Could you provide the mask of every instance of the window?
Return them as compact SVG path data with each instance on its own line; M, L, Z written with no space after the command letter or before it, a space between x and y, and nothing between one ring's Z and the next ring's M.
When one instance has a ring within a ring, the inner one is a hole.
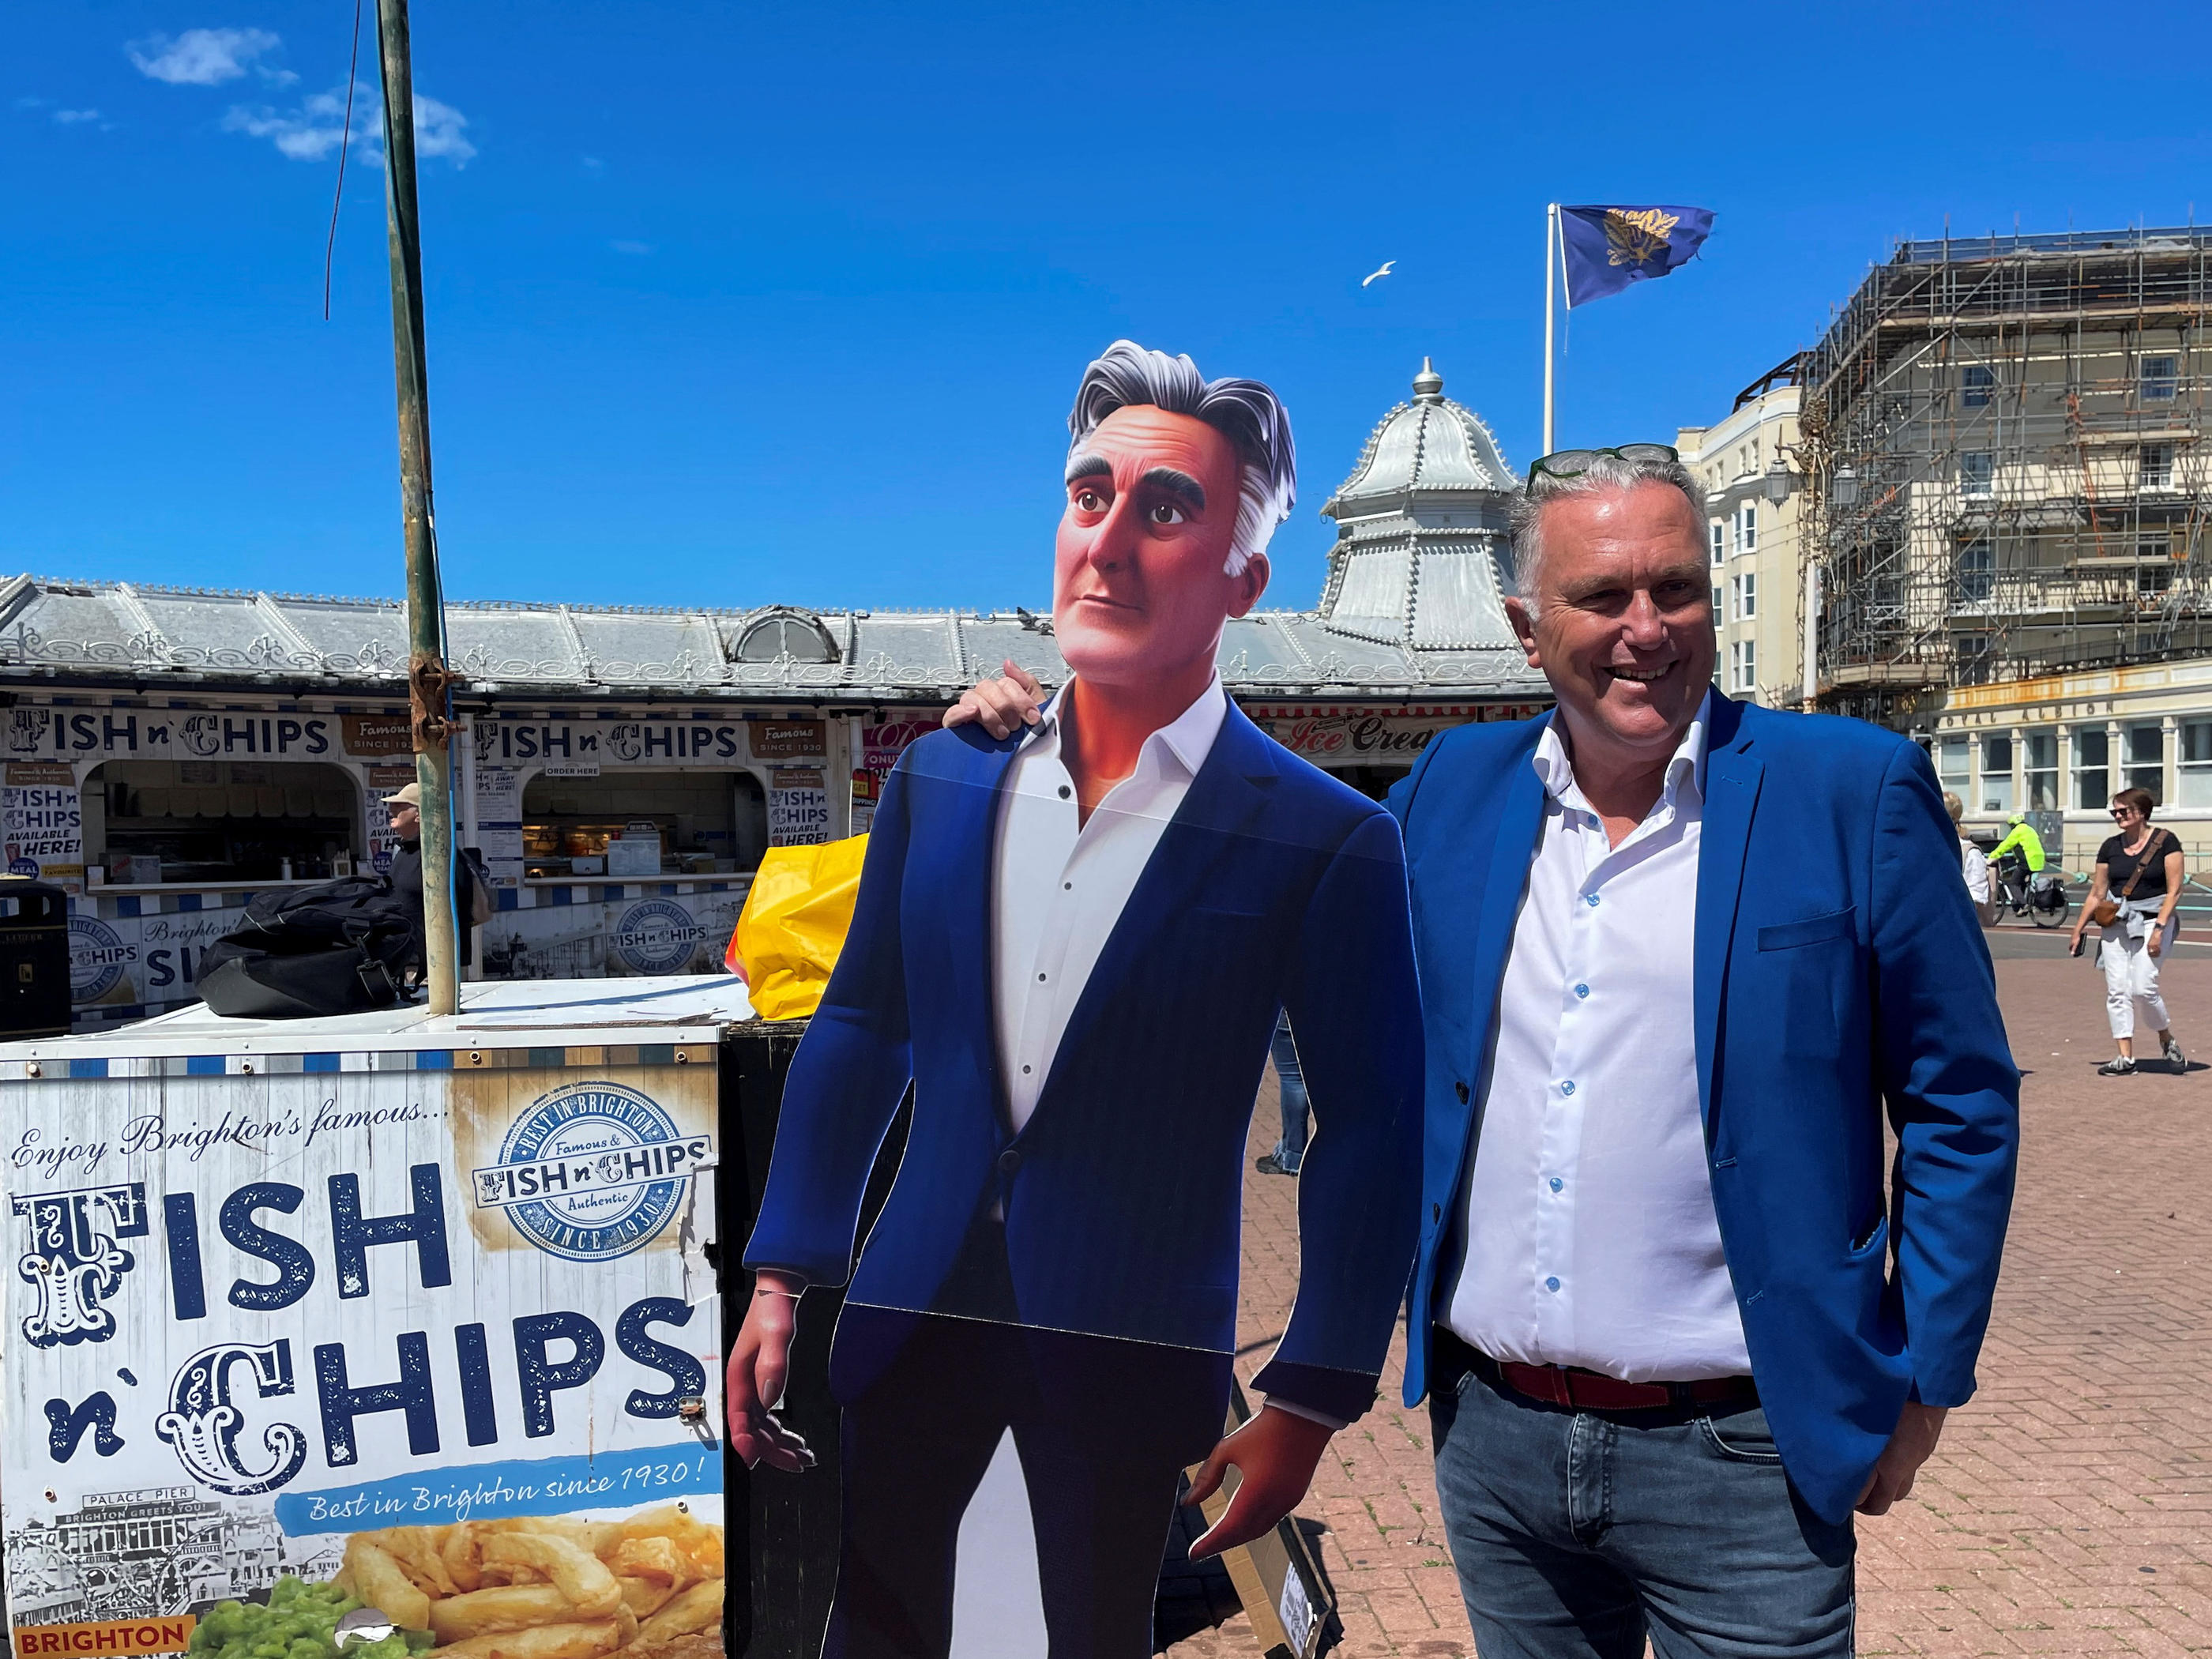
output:
M1712 563L1717 566L1724 562L1726 556L1725 544L1725 530L1723 521L1716 519L1711 522L1711 559Z
M770 663L786 657L800 663L836 662L837 652L825 630L811 617L779 609L746 626L738 639L735 654L740 662Z
M1954 643L1956 682L1963 685L1985 684L1991 678L1993 667L1996 662L1991 638L1988 635L1959 635Z
M1988 538L1978 538L1962 547L1959 556L1958 568L1960 598L1967 603L1985 603L1994 596L1994 561L1992 550Z
M2178 358L2173 355L2144 356L2139 361L2139 386L2141 399L2145 402L2170 401L2176 398L2178 383Z
M1757 509L1755 504L1746 503L1740 509L1740 520L1738 552L1747 553L1755 550L1757 538Z
M1753 618L1756 614L1756 573L1747 572L1740 579L1741 588L1738 604L1739 620Z
M2012 738L2008 736L1986 736L1981 739L1981 783L1979 811L2008 814L2014 807Z
M2055 732L2034 732L2026 738L2025 778L2027 811L2045 811L2057 810L2060 805L2057 775L2057 741Z
M1723 590L1717 583L1711 588L1711 599L1714 620L1717 623L1725 620L1725 611L1723 599Z
M1963 494L1970 498L1987 498L1993 494L1994 470L1993 455L1982 452L1963 452L1960 455L1960 482Z
M2104 809L2113 793L2110 787L2108 734L2101 730L2077 732L2073 737L2075 805L2084 811Z
M1756 690L1755 641L1740 641L1730 643L1729 651L1729 670L1730 689L1738 691L1752 691Z
M2172 445L2161 443L2142 446L2139 451L2138 489L2142 490L2166 489L2172 488Z
M2124 787L2148 790L2155 801L2163 804L2164 782L2163 733L2160 726L2154 721L2130 725L2124 732L2125 755Z
M2212 720L2185 720L2179 725L2177 787L2178 804L2183 806L2212 806Z
M1966 407L1984 407L1990 404L1996 380L1994 369L1982 365L1969 365L1963 371L1961 403Z
M1958 794L1963 801L1969 793L1971 782L1970 739L1962 736L1948 736L1937 739L1934 748L1934 757L1939 782L1946 792Z
M2138 598L2162 596L2171 589L2173 568L2170 563L2148 563L2139 565L2136 571Z

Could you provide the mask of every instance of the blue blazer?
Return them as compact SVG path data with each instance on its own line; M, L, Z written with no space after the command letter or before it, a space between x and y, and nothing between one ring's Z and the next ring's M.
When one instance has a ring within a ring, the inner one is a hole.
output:
M1279 1347L1255 1386L1347 1420L1370 1406L1413 1257L1419 1167L1420 1030L1401 844L1389 813L1274 744L1232 706L1212 749L1156 848L1076 1005L1030 1120L1012 1136L995 1039L990 927L995 825L1017 738L996 743L973 726L932 734L907 750L888 782L875 817L852 927L820 1007L790 1068L763 1206L744 1259L836 1285L848 1279L866 1176L910 1079L915 1088L912 1127L895 1185L851 1279L850 1299L901 1310L929 1310L973 1223L1003 1202L1011 1275L1024 1324L1228 1352L1235 1346L1243 1180L1247 1129L1279 1008L1289 1010L1317 1126L1302 1170L1300 1292Z
M1714 1203L1760 1395L1790 1476L1814 1510L1832 1522L1849 1515L1907 1399L1949 1407L1968 1399L1997 1273L2015 1172L2018 1079L2000 1017L1990 957L1958 871L1957 841L1924 753L1906 738L1856 720L1772 711L1714 697L1697 893L1693 998L1698 1071ZM1479 1110L1505 962L1542 815L1543 793L1531 761L1543 720L1465 726L1435 740L1389 800L1403 827L1426 1006L1425 1154L1405 1399L1410 1406L1425 1392L1431 1320L1454 1266L1457 1197L1480 1133ZM1899 1139L1896 1167L1885 1200L1883 1109Z

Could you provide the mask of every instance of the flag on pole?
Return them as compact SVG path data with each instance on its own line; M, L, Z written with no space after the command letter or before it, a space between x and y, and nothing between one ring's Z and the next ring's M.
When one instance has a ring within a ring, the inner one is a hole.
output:
M1637 281L1666 276L1695 255L1711 231L1715 216L1710 210L1679 206L1634 207L1595 205L1561 206L1559 210L1567 305L1571 308L1618 292Z

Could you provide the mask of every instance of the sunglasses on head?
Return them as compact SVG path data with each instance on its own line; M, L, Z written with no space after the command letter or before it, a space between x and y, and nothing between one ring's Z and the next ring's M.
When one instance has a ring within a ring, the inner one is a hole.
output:
M1633 463L1676 463L1679 459L1678 452L1672 447L1653 443L1634 443L1612 447L1559 450L1531 462L1528 474L1532 479L1540 473L1565 481L1586 473L1601 458L1613 458Z

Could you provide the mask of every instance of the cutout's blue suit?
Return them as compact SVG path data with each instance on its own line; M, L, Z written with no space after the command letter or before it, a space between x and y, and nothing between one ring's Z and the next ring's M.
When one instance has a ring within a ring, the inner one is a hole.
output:
M972 726L930 735L905 751L879 803L846 947L790 1072L763 1206L744 1259L834 1285L848 1278L867 1174L910 1079L915 1091L912 1127L896 1183L852 1277L848 1304L930 1311L979 1218L1003 1205L1006 1261L1022 1325L1226 1354L1235 1350L1243 1150L1279 1007L1289 1010L1317 1124L1299 1182L1302 1274L1294 1314L1257 1388L1335 1417L1355 1418L1371 1404L1413 1253L1419 1159L1421 1036L1400 834L1387 811L1281 748L1232 706L1210 753L1148 862L1078 1002L1030 1121L1011 1135L997 1051L991 968L991 879L1000 791L1019 737L997 743Z
M1855 720L1783 713L1713 699L1696 908L1694 1007L1698 1068L1714 1201L1756 1380L1787 1471L1808 1504L1832 1522L1849 1516L1907 1400L1953 1407L1970 1397L2008 1215L2016 1161L2018 1079L2001 1021L1990 957L1957 869L1956 838L1924 753L1905 738ZM1433 741L1389 801L1403 827L1425 1000L1426 1143L1405 1400L1412 1405L1425 1393L1431 1321L1449 1286L1459 1193L1480 1131L1477 1114L1508 950L1541 820L1543 793L1531 762L1540 720L1463 726ZM1885 1214L1883 1108L1899 1138L1893 1201Z

